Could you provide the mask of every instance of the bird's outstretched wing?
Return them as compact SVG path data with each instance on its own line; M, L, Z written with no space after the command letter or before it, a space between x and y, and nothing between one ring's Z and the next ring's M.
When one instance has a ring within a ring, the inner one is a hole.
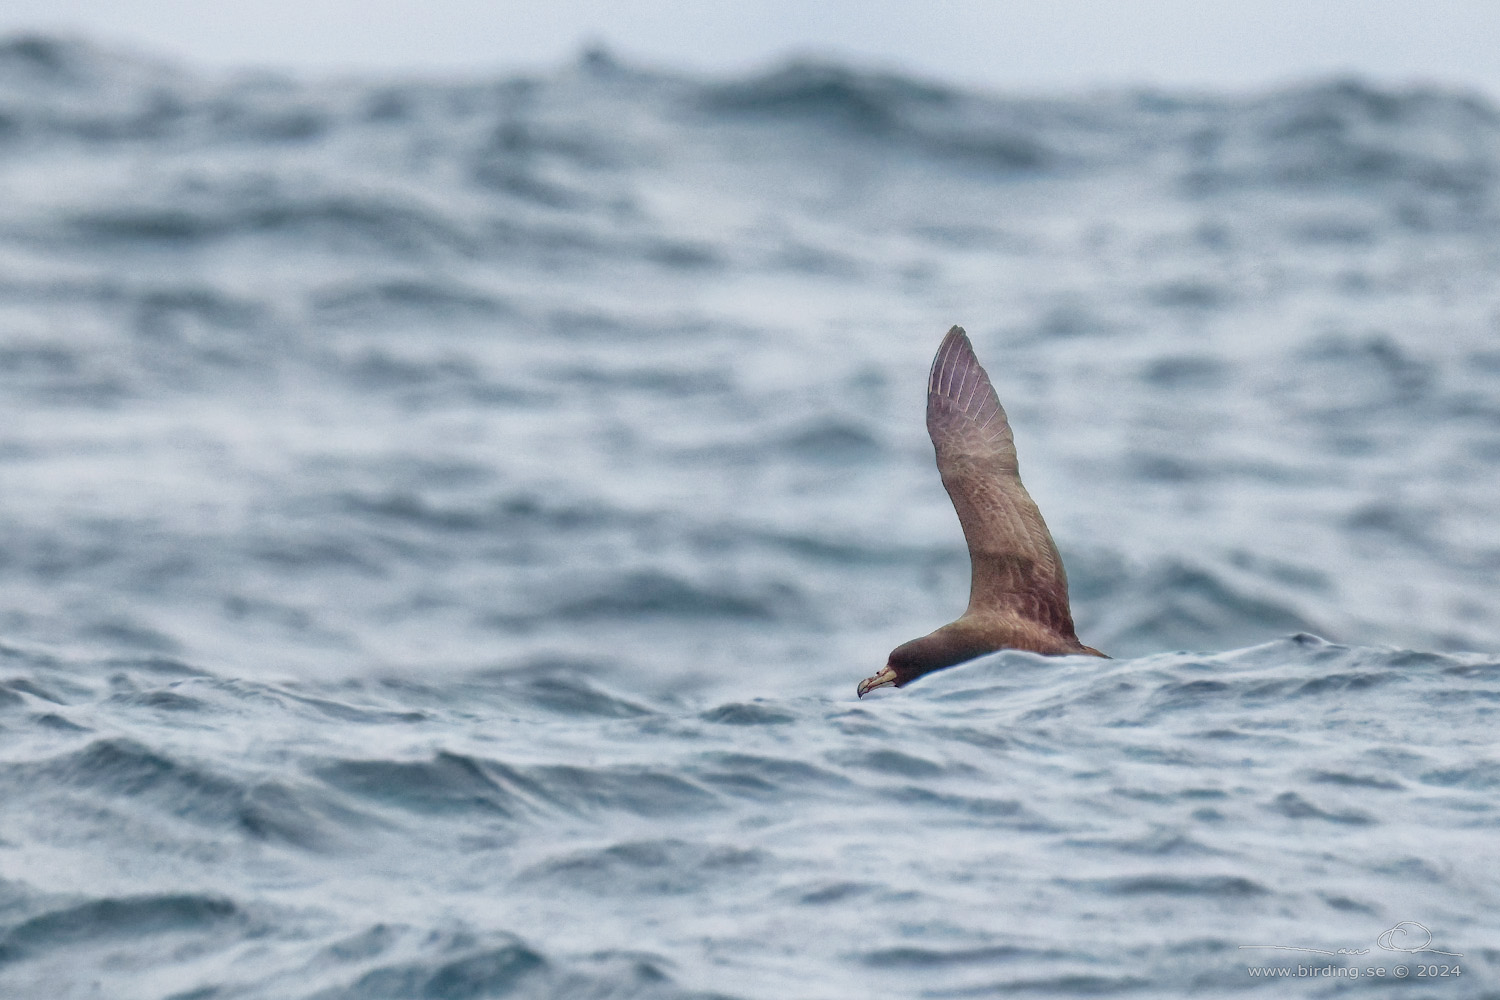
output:
M1021 484L1011 428L987 375L979 363L964 330L956 325L946 335L934 360L928 385L927 424L944 486L952 499L968 544L972 567L969 614L1013 614L1040 624L1068 639L1075 636L1068 600L1066 578L1059 553L1035 503Z

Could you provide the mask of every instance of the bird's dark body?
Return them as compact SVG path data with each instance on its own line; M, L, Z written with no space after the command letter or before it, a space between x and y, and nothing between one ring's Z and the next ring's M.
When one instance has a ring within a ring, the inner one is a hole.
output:
M1105 655L1077 640L1069 605L1066 576L1059 553L1037 507L1021 483L1011 428L990 382L962 328L954 326L946 335L935 357L928 385L927 426L936 451L937 465L964 532L971 559L971 596L966 612L954 622L893 649L885 669L860 684L861 695L876 687L900 686L921 675L1000 649L1022 649L1050 655Z

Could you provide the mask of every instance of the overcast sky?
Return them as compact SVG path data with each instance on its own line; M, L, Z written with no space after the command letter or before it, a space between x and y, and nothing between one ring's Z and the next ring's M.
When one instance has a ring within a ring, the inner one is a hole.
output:
M791 54L826 54L925 76L1010 90L1078 89L1123 84L1237 88L1350 71L1383 81L1440 81L1500 94L1500 0L924 0L702 0L674 3L645 0L248 0L2 0L0 31L61 30L170 56L204 67L277 67L324 73L365 70L493 72L554 66L574 57L584 43L601 42L628 61L722 73L743 72Z

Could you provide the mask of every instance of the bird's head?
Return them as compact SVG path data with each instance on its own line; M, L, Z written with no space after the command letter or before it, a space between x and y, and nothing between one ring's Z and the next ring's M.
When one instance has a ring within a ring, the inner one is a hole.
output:
M983 646L977 646L966 637L952 632L950 626L921 638L907 642L892 650L886 665L875 674L861 681L857 687L857 693L860 698L874 689L885 687L900 687L923 675L980 655L989 650Z

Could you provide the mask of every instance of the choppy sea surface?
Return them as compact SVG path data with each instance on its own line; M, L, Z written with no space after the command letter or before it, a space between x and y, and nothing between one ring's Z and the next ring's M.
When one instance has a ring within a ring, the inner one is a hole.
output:
M600 51L539 76L327 80L208 74L77 40L17 36L0 44L0 996L24 998L873 998L1024 995L1500 997L1500 110L1484 95L1358 80L1318 80L1257 93L986 94L834 63L794 62L744 79L706 78L623 65ZM952 619L967 600L967 555L922 425L926 368L941 334L965 324L1012 417L1023 473L1065 554L1080 636L1115 660L997 654L859 702L853 688L895 645Z

